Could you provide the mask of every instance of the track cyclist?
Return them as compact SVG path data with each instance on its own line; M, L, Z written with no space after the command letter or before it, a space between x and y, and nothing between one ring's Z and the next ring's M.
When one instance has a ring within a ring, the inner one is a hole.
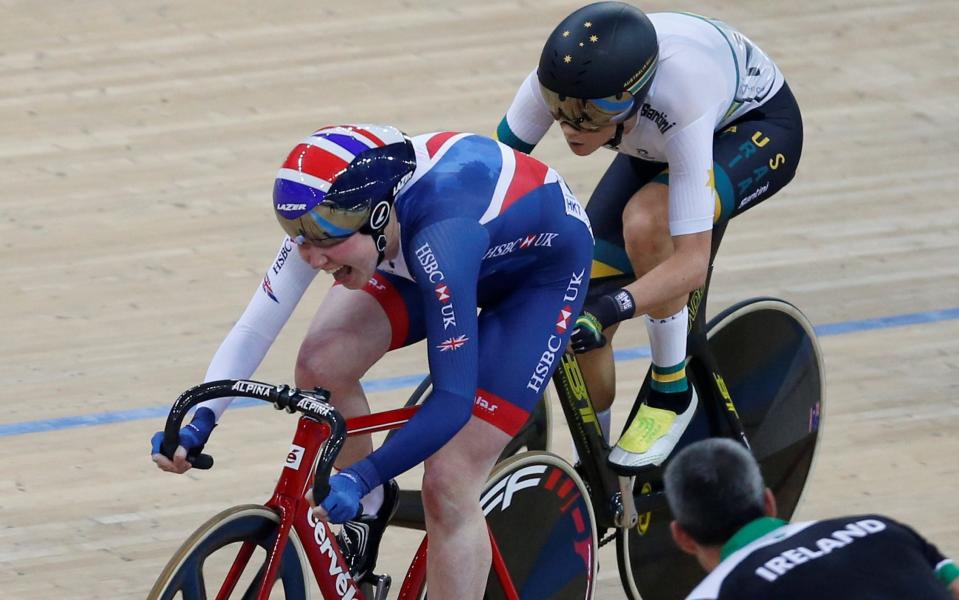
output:
M614 397L615 375L611 341L619 322L643 315L650 342L652 361L651 391L644 403L634 407L630 422L610 456L611 467L626 475L663 464L694 414L698 400L684 373L689 294L706 283L710 261L729 220L773 195L793 178L800 158L803 134L800 110L779 68L763 51L741 33L722 22L688 13L646 13L622 2L600 2L580 8L564 19L548 37L537 68L525 79L497 130L498 140L529 153L557 120L571 152L585 157L603 146L617 153L586 204L596 238L590 291L584 312L577 319L572 341L597 410L608 409ZM609 410L599 413L608 432Z
M317 517L346 524L338 537L357 580L372 572L379 540L398 500L394 477L425 460L422 489L430 546L427 581L431 596L439 598L481 598L491 562L490 540L478 501L483 484L502 448L525 422L569 342L573 321L583 307L594 244L586 214L561 177L545 164L493 140L474 134L443 132L409 138L392 126L345 125L322 128L293 148L276 177L273 198L275 214L287 235L247 308L212 359L205 380L250 378L318 271L326 271L336 280L322 302L300 347L294 378L299 388L323 387L331 391L331 400L347 418L370 413L359 378L388 351L425 339L433 390L416 415L374 453L370 436L351 438L344 448L327 499L318 499ZM181 473L191 467L185 458L202 447L230 400L202 403L180 437L183 443L171 461L158 453L159 437L153 437L153 458L161 469Z

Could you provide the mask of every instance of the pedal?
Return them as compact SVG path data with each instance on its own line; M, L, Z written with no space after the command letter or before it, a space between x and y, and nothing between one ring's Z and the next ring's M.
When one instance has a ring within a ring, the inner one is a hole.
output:
M361 590L365 598L369 600L386 600L388 594L391 586L391 576L387 574L378 575L374 573L370 573L364 577L360 583Z

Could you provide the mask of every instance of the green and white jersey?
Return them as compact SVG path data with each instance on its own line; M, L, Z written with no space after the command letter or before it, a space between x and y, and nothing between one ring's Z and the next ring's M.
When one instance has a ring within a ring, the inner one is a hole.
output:
M714 134L744 114L764 104L783 87L783 74L771 58L744 35L723 22L691 14L670 12L648 14L656 30L659 47L659 63L647 97L639 108L635 127L623 135L615 151L649 161L667 163L669 167L669 222L671 235L681 235L710 230L713 224L712 153ZM521 85L497 130L498 140L524 152L530 152L545 135L554 122L542 95L535 69Z
M879 599L918 600L952 599L947 587L959 574L954 561L945 558L936 548L911 528L886 517L875 515L864 515L789 524L778 519L764 518L752 522L738 532L722 547L722 562L687 596L687 600L752 600L765 599L788 600L875 600Z

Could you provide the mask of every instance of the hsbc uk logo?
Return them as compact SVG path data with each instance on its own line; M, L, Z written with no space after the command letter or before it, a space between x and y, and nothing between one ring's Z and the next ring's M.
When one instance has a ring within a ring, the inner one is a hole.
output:
M445 276L441 270L429 243L425 243L416 250L415 254L426 276L431 283L436 283L445 280Z
M442 342L435 347L441 351L441 352L454 351L465 345L469 339L464 333L463 335L452 337Z
M271 268L273 274L278 275L287 261L293 249L293 245L290 238L286 237ZM264 277L261 287L268 297L276 303L280 303L272 288L269 271Z
M274 275L278 275L289 257L293 249L293 244L289 237L286 237L272 267L272 271Z
M546 346L537 363L527 383L527 388L539 394L551 372L557 356L561 354L563 350L562 336L567 332L573 312L572 304L578 297L585 278L585 269L577 273L573 273L565 291L564 300L565 304L558 314L555 329L555 334L550 334L547 340Z
M515 251L535 247L552 247L552 242L558 235L558 233L541 233L537 234L530 234L509 242L495 246L489 249L484 256L484 260L507 255Z
M562 335L566 333L568 329L570 319L572 315L572 307L567 303L560 311L557 320L555 331L557 335Z
M445 276L441 269L429 243L425 243L416 249L415 254L429 282L435 284L434 291L441 305L440 309L443 321L444 331L456 325L456 318L450 292L445 282Z

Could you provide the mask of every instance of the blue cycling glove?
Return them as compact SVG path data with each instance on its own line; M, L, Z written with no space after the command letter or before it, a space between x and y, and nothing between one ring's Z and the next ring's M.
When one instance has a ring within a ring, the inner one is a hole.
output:
M206 407L200 407L195 413L191 423L180 429L179 434L178 444L186 449L191 456L199 453L209 438L212 431L216 425L216 417L214 412ZM151 454L160 454L164 433L160 431L155 433L151 440Z
M362 509L360 500L368 491L359 474L351 469L345 469L329 479L330 488L326 498L319 503L326 510L329 522L340 523L356 519L360 514Z

